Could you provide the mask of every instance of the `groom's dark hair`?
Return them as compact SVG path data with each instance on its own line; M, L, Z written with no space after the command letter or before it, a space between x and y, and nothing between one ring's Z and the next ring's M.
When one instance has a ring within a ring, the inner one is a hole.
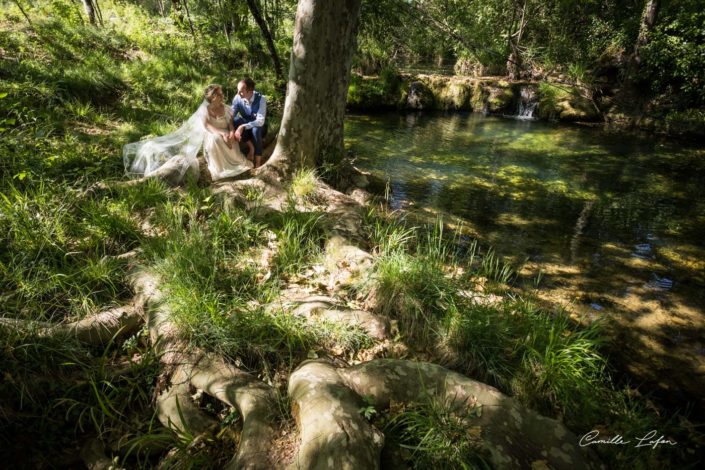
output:
M255 86L255 83L253 79L249 77L246 77L240 81L245 84L246 88L249 90L254 90Z

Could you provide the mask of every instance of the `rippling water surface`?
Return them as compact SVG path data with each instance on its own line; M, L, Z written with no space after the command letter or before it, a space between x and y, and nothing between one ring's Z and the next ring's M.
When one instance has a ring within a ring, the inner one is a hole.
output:
M527 277L543 274L541 295L554 299L581 316L591 318L607 313L617 317L618 333L628 337L636 349L649 349L652 359L663 359L665 368L673 367L675 349L690 372L693 366L705 374L705 148L691 147L643 136L612 134L597 129L469 115L396 115L348 116L346 123L346 146L356 154L358 166L390 180L392 207L414 206L460 217L475 236L515 262L529 258L522 272Z

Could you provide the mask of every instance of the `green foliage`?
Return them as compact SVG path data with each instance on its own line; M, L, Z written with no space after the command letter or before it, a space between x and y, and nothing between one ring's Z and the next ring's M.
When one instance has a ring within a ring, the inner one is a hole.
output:
M705 125L705 111L697 109L687 109L683 111L679 111L675 110L668 113L665 118L666 126L673 132L677 134L688 134L697 135L701 132Z
M378 77L366 77L352 73L348 90L347 101L348 106L355 108L372 109L395 108L399 106L402 102L404 90L404 83L397 69L390 66L385 66L381 71Z
M557 86L545 82L539 83L539 102L538 106L540 114L545 118L552 119L556 118L560 108L559 108L558 104L566 95L565 91Z
M0 339L5 353L0 357L0 366L4 375L0 385L0 394L3 398L3 413L0 419L0 455L5 461L22 462L37 468L56 464L65 446L73 446L75 441L87 433L100 435L108 433L119 435L144 431L152 415L152 388L158 369L158 359L148 348L141 337L134 341L133 354L136 359L120 364L121 373L116 373L115 348L109 347L103 351L93 351L78 344L74 338L60 335L48 336L39 334L38 326L22 329L0 324ZM35 450L27 455L26 446L30 446Z
M58 193L41 181L23 191L11 184L0 196L0 241L3 247L0 251L0 270L3 274L0 284L4 293L5 312L14 316L37 318L81 317L125 295L128 291L122 276L126 264L112 256L128 251L139 242L141 236L125 202L116 202L108 198L94 200L83 197L76 187L66 187L64 193Z
M690 0L674 4L666 3L660 14L655 30L648 38L649 42L643 49L643 63L638 80L646 87L650 87L656 93L664 93L677 96L679 108L695 108L705 105L705 83L702 79L702 71L705 67L705 15L700 2Z

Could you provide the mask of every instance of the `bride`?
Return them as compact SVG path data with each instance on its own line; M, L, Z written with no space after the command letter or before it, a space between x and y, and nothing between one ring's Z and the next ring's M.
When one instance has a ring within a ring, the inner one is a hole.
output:
M153 176L162 176L174 183L180 183L187 173L198 177L198 164L196 157L202 146L213 181L238 175L252 168L252 163L245 159L236 140L232 120L232 110L224 102L222 87L216 84L210 84L205 90L203 102L195 113L177 130L170 134L125 145L123 149L123 158L127 175L132 177Z

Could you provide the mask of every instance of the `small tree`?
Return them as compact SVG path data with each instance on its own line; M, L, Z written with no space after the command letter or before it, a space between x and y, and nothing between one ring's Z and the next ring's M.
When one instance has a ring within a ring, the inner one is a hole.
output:
M98 23L102 24L102 19L99 5L98 4L98 0L82 0L83 5L87 16L89 20L90 24L95 25Z
M273 64L277 79L281 83L284 79L281 65L271 32L255 0L247 0L248 7L252 15L259 27L267 45Z

